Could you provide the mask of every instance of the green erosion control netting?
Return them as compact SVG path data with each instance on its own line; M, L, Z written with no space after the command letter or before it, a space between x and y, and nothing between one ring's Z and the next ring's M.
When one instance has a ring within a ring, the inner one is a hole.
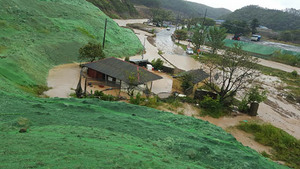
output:
M285 54L289 54L293 55L298 56L300 57L300 53L298 52L291 51L285 50L279 48L268 46L261 45L253 43L245 42L241 41L237 41L228 39L225 39L225 46L230 47L232 47L234 43L239 43L243 45L243 50L245 50L245 51L261 55L264 55L261 57L267 58L271 55L276 51L280 51Z
M79 48L91 41L102 43L105 17L108 21L105 52L106 56L112 56L117 57L134 55L142 50L142 46L139 40L131 30L120 27L96 7L84 0L0 0L1 7L0 8L0 89L8 91L15 91L14 86L29 86L37 84L45 84L45 79L49 69L54 65L71 62L77 60Z
M12 169L19 168L165 168L226 168L230 169L239 168L257 168L261 169L280 168L287 168L269 160L248 147L245 147L232 136L220 128L204 121L190 117L182 116L149 108L118 102L105 102L97 100L61 99L57 98L45 99L14 95L0 92L0 136L1 140L0 149L0 168ZM28 132L24 133L17 132L24 126L29 127Z

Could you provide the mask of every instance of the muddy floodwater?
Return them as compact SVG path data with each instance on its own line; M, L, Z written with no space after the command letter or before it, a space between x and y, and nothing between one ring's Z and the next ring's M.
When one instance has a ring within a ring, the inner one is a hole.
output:
M173 64L180 69L187 70L197 69L201 68L201 64L193 59L192 57L188 56L184 50L180 47L175 44L174 43L171 38L171 35L174 33L175 29L176 28L171 28L170 31L169 31L165 29L156 34L156 44L158 49L164 52L163 56Z
M76 88L79 80L80 73L80 69L79 64L75 63L70 63L72 64L66 64L57 66L50 70L48 75L47 80L48 87L52 88L44 93L44 94L50 97L54 97L65 98L69 97L69 95L75 90L71 90Z

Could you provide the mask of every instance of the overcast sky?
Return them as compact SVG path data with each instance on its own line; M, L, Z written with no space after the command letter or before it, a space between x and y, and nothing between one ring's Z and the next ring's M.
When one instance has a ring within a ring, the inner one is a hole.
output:
M271 9L277 9L281 10L287 8L291 8L300 9L300 0L187 0L190 1L197 2L209 6L217 8L226 8L232 11L243 7L249 5L257 5Z

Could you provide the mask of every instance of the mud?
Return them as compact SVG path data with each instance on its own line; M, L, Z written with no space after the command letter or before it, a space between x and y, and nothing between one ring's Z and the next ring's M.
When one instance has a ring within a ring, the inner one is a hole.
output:
M78 63L74 63L70 64L66 64L57 66L50 70L48 75L47 80L48 87L52 88L44 93L44 94L50 97L68 98L71 93L75 91L71 89L76 89L79 80L80 72L80 68Z

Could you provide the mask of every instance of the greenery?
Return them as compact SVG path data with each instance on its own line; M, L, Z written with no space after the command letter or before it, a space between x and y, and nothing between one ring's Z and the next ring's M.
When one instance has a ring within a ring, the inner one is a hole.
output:
M123 1L117 0L86 0L92 3L96 6L107 15L111 17L112 18L121 18L125 19L128 18L137 17L138 15L138 13L133 4L128 0L121 0Z
M203 58L202 61L205 62L209 69L209 78L203 82L208 88L220 96L220 102L224 103L227 98L232 98L236 93L242 89L246 88L246 84L254 80L256 74L256 70L258 59L254 57L250 56L242 50L242 45L235 43L233 48L226 49L225 53L221 55L214 55L207 59ZM216 71L220 72L217 75ZM217 81L221 78L222 80Z
M163 25L163 21L172 21L174 17L173 14L173 12L171 11L162 9L154 8L155 9L151 9L152 16L153 22L157 23L157 26L159 26L159 23L162 27Z
M162 59L158 58L153 60L152 59L151 63L155 70L162 70L163 69L163 65L164 61Z
M295 43L300 44L300 29L296 29L298 30L289 30L280 32L278 39L279 40L288 42L292 42Z
M207 27L198 27L200 28L196 28L193 32L194 33L192 38L192 42L196 49L200 49L200 46L203 45L205 40L207 36L207 32L208 32L206 28Z
M194 85L192 81L193 79L192 75L188 74L183 75L180 79L181 81L181 87L185 94L189 89L193 88Z
M300 67L300 55L296 56L296 55L289 54L285 54L280 51L276 51L271 55L270 59L274 61L286 64L293 66Z
M174 33L175 36L178 41L179 44L180 42L180 40L186 40L187 38L187 31L183 29L177 29Z
M130 60L129 56L126 56L125 59L125 61L129 62Z
M243 112L244 113L248 113L250 109L249 104L254 103L260 103L267 99L267 91L260 91L258 86L256 86L249 89L245 96L240 103L238 107L239 111Z
M282 30L293 30L300 29L300 17L299 15L295 15L289 12L285 11L276 10L272 9L268 9L253 5L250 5L234 11L234 12L227 15L222 16L221 18L227 20L232 20L245 21L249 24L253 19L258 18L261 25L265 26L271 29L284 31Z
M238 128L249 133L251 133L255 136L255 140L260 143L264 145L272 147L275 151L275 153L270 157L275 160L285 161L290 167L299 168L300 168L300 159L299 161L300 153L300 141L295 138L284 131L271 125L272 124L259 124L252 122L250 123L243 123L238 126Z
M81 60L89 60L90 62L94 62L92 61L103 59L105 57L104 53L102 49L102 46L99 42L98 44L89 42L88 44L83 47L82 46L79 50L79 55L80 53L79 58Z
M248 23L245 21L231 20L227 20L223 23L222 23L221 27L223 27L227 29L229 34L230 33L231 33L235 35L248 35L250 33L250 29Z
M259 27L259 23L258 19L254 18L251 22L251 24L250 25L252 34L258 33L257 32L257 27Z
M215 27L210 27L208 33L208 45L212 47L212 53L215 54L215 52L218 50L216 49L221 49L223 48L225 43L224 41L227 35L226 36L227 29L223 28L221 28L214 26Z
M218 99L214 99L206 95L202 101L200 101L200 107L203 109L201 113L203 115L208 115L215 118L218 118L224 115L224 108L222 102L221 104L219 97Z
M90 98L95 98L96 97L100 99L100 100L107 101L117 101L118 99L118 98L111 95L107 95L105 94L101 91L96 90L91 96L87 96Z
M169 10L171 10L175 13L180 15L186 18L195 17L203 17L206 9L207 9L207 17L216 19L217 18L226 14L231 13L231 11L227 9L221 8L214 8L201 4L187 1L183 0L130 0L132 3L140 5L144 5L151 8L161 8Z

